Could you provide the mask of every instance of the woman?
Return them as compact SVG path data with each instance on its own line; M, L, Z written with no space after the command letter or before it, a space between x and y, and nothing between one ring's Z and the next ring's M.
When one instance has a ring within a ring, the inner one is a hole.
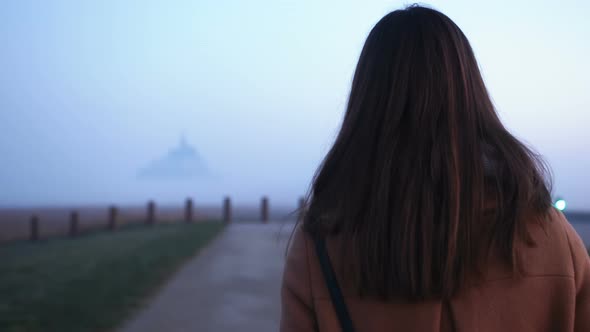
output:
M498 118L481 76L472 50L464 34L448 17L434 10L417 5L387 14L369 33L356 69L346 112L339 135L316 175L301 225L295 231L289 250L283 278L281 331L590 331L590 261L582 241L563 215L552 208L548 180L539 158L507 131Z

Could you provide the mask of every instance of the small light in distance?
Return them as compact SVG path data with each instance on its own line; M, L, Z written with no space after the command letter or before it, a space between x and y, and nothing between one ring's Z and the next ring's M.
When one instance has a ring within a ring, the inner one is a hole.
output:
M554 204L555 208L556 208L561 211L564 211L566 207L566 201L562 199L558 199Z

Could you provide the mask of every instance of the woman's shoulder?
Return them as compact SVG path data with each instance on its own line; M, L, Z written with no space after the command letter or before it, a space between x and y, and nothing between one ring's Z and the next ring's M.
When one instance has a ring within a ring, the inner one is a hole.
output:
M310 236L304 229L303 225L298 223L294 227L290 235L287 248L287 257L294 256L305 256L307 253L307 249L308 243Z
M552 207L545 218L537 222L532 222L528 223L528 230L533 241L533 245L519 244L521 254L524 273L529 276L552 276L575 277L575 269L577 262L580 258L588 258L588 254L586 249L582 240L572 225L562 213Z
M301 224L296 224L291 234L287 245L286 266L285 273L287 274L292 273L297 275L304 274L308 274L310 269L309 255L310 247L310 235L306 232Z

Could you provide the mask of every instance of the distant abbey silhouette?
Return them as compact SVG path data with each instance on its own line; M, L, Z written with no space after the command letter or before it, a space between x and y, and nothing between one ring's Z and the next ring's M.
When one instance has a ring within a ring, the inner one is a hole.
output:
M170 149L166 155L153 161L146 167L140 170L138 174L139 178L152 179L180 179L189 178L206 177L210 175L209 169L207 167L205 162L196 149L196 148L189 144L184 136L181 136L179 143L176 147Z

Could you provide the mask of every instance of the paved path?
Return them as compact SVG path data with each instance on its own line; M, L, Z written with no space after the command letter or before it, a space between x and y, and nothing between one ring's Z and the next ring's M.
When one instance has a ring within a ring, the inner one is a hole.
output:
M273 332L278 330L280 314L280 285L284 259L285 247L292 230L292 224L232 224L206 248L184 266L160 291L147 306L121 328L120 332L165 332L204 331L211 332L242 331Z

